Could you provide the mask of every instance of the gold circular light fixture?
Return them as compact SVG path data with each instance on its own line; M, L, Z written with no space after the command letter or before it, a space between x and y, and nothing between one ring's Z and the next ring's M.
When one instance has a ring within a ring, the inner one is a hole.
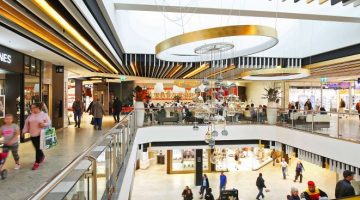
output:
M201 82L200 81L184 80L177 80L173 82L175 83L174 84L179 87L184 88L196 88L200 86L201 84Z
M310 76L310 70L306 69L298 68L274 68L272 69L265 69L246 71L241 73L239 77L240 78L247 80L287 80L304 78Z
M155 48L157 59L175 62L193 62L210 61L214 59L213 55L211 53L205 54L197 51L199 47L206 45L214 46L221 42L231 44L234 46L229 51L221 53L221 58L224 59L248 55L263 51L273 47L278 43L277 33L276 29L267 26L255 25L237 25L233 26L225 26L199 30L178 35L165 40L157 44Z

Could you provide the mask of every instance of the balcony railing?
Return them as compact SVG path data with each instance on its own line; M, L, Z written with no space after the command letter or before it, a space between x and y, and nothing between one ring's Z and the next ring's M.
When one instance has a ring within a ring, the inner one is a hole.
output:
M254 124L268 124L280 126L288 128L301 130L311 133L360 143L360 125L359 114L355 113L344 113L308 110L307 111L303 110L272 108L235 109L231 110L220 108L211 108L201 109L203 108L190 107L186 109L176 107L158 108L144 109L144 126L165 125L206 125L210 123L231 125ZM272 123L268 120L269 110L275 110L274 122Z
M31 195L28 199L87 199L91 200L104 199L113 199L115 194L120 172L127 165L127 157L134 140L136 129L135 113L132 112L127 115L109 131L101 137L81 154L45 184Z

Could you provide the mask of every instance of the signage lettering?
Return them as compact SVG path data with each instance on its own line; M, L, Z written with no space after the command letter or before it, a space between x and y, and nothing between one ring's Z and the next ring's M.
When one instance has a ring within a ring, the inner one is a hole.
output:
M11 64L12 60L11 55L3 53L0 53L0 61L6 63Z

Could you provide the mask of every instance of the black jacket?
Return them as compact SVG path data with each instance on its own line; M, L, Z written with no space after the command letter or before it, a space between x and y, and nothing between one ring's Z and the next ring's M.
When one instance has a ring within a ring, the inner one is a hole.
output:
M259 188L266 188L264 179L263 178L259 176L256 181L256 186Z
M209 193L208 192L205 196L205 200L214 200L214 198L213 194Z
M335 193L335 197L338 198L353 196L355 196L355 191L353 187L349 181L344 179L344 180L339 181L336 185Z
M210 187L208 178L206 178L206 186L208 188ZM201 186L203 186L203 182L201 183ZM202 180L203 181L203 180Z
M113 111L115 114L120 113L122 108L122 104L120 100L114 100L113 104L112 108L113 106Z

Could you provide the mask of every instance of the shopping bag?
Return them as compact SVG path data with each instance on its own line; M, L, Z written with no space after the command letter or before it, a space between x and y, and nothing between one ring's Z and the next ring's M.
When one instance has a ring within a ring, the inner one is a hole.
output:
M50 127L48 128L42 129L40 137L40 149L46 150L44 149L49 149L57 145L57 138L55 128Z
M45 149L45 139L46 129L48 128L43 128L40 133L40 148L41 150Z

